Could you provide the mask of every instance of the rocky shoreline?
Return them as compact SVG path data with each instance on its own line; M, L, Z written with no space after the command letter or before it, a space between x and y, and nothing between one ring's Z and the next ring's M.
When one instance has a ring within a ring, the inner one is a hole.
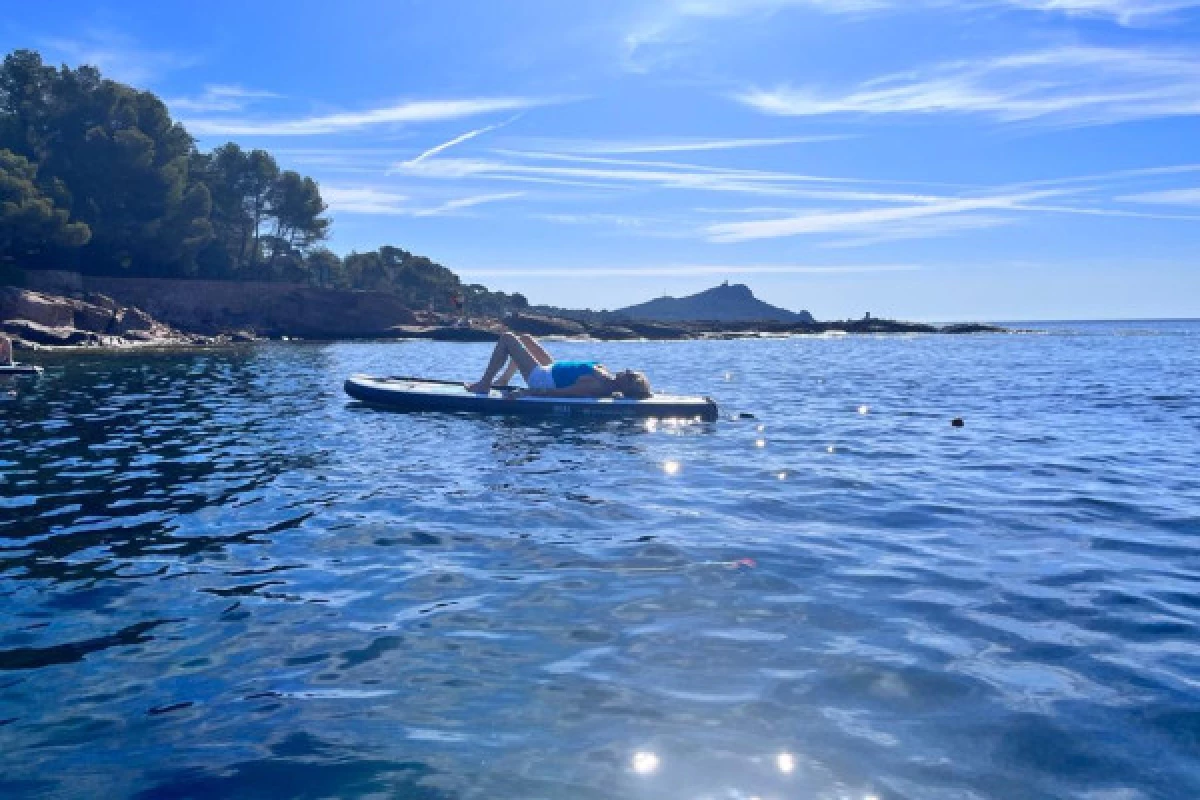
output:
M798 321L782 322L766 321L724 322L717 321L669 322L638 320L615 320L596 323L538 315L522 314L508 317L503 321L506 327L516 332L544 336L584 337L602 340L623 340L642 339L657 340L746 338L844 333L849 334L893 334L900 333L943 334L1008 333L1009 329L985 324L967 323L941 326L868 317L856 320L832 321Z
M647 340L722 339L846 333L851 334L917 333L930 334L1000 333L1007 329L977 324L939 326L871 318L831 322L667 322L620 320L592 323L545 315L524 313L498 318L474 319L468 325L450 315L406 310L358 327L340 325L326 332L310 321L298 320L293 329L273 317L266 326L259 326L250 314L238 315L239 327L208 324L184 327L164 320L135 305L123 304L109 295L93 291L75 291L70 296L7 286L0 288L0 331L9 336L18 350L91 347L120 348L146 348L209 347L274 338L337 339L423 339L468 342L495 341L505 330L547 337L605 340ZM209 313L192 309L191 317Z
M252 334L237 332L214 335L205 335L181 331L156 319L139 308L122 305L110 297L97 293L87 293L79 297L65 297L11 287L0 287L0 331L9 336L17 351L32 351L44 348L85 347L176 347L210 346L254 339Z

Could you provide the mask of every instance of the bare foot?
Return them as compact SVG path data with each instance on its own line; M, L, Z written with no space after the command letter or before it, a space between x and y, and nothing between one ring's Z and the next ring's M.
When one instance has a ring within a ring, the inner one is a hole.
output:
M464 385L467 391L476 394L484 394L490 392L490 386L482 381L472 383Z

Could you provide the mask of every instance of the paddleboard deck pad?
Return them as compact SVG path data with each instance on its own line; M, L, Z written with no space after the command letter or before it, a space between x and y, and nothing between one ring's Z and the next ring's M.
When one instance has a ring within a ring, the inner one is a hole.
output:
M657 394L645 399L553 397L516 394L512 388L493 389L487 394L468 392L462 383L406 377L374 377L360 374L349 377L343 385L347 394L365 404L402 411L462 412L507 415L562 416L589 418L661 418L716 420L718 415L716 403L711 398Z
M43 368L39 366L26 364L14 364L12 365L0 365L0 376L9 375L38 375L43 372Z

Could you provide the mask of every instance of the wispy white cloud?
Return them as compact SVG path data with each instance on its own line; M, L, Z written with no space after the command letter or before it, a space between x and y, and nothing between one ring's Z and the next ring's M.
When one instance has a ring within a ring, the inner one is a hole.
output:
M1115 20L1124 25L1133 25L1150 19L1164 17L1194 8L1200 7L1200 0L1000 0L1010 6L1046 12L1061 12L1069 15L1107 17Z
M421 178L454 179L474 178L514 182L550 182L575 186L725 192L810 198L873 200L888 202L933 202L940 197L853 188L869 182L798 174L715 167L666 161L647 161L564 154L515 151L495 151L508 159L452 158L430 159L419 163L401 162L394 165L391 171ZM563 163L529 163L546 161Z
M1200 114L1200 60L1190 53L1092 47L1065 47L1004 57L944 64L930 69L876 79L842 92L803 88L754 89L737 94L735 99L751 108L770 115L805 117L836 114L977 114L1008 122L1036 120L1065 125L1091 125L1170 116Z
M1048 189L1037 191L1014 191L1014 187L1001 187L990 194L941 199L902 206L829 210L811 209L785 215L777 214L756 219L708 224L703 230L711 242L727 243L807 235L823 236L829 246L858 246L902 239L931 238L1011 224L1020 216L1039 214L1200 222L1200 215L1150 213L1097 205L1067 205L1044 202L1051 198L1094 192L1101 187L1083 186L1071 189ZM1182 200L1189 196L1186 192L1160 192L1141 196L1145 198L1164 198L1164 202L1172 202L1173 196ZM1200 204L1200 189L1193 198Z
M659 2L642 4L638 18L622 37L622 63L629 72L644 73L671 63L677 54L672 48L688 36L680 33L692 22L706 22L733 18L768 17L784 9L808 9L841 14L882 10L888 8L893 0L659 0Z
M173 112L179 111L208 113L241 111L256 100L281 98L281 95L270 91L250 89L231 85L208 85L199 96L167 98L166 102Z
M1200 164L1180 164L1157 167L1116 170L1103 173L1027 181L1007 186L1010 190L1055 187L1078 186L1109 186L1126 184L1144 179L1160 179L1200 172Z
M452 213L483 204L519 198L524 196L525 192L507 192L478 195L453 199L435 208L423 209L415 212L414 216L422 217L447 215Z
M1025 203L1060 194L1060 191L1047 191L1005 195L946 199L937 202L898 207L827 211L815 210L788 216L713 224L706 227L710 241L726 243L814 234L872 233L880 226L949 215L959 215L982 211L1001 211L1018 209Z
M169 72L195 66L200 62L196 56L174 51L144 47L134 38L122 32L108 28L94 27L68 37L42 37L36 41L49 62L60 61L78 66L87 65L97 67L105 77L143 88L160 80Z
M322 187L322 196L333 213L343 213L421 217L444 216L479 205L522 197L525 193L515 192L480 194L455 198L434 206L414 205L409 196L373 187L330 187Z
M1200 6L1200 0L661 0L650 15L644 16L631 32L636 40L639 30L646 41L661 39L665 30L689 19L724 19L769 16L785 10L806 10L845 15L927 9L932 8L947 11L972 11L984 8L1007 8L1073 15L1107 17L1124 24L1131 24L1145 19L1168 16Z
M770 147L840 141L859 137L855 134L825 134L805 136L764 138L652 139L635 141L573 140L552 139L530 140L529 145L535 148L557 151L566 154L627 155L680 152L697 152Z
M793 191L776 180L750 174L732 174L699 170L624 168L613 166L562 166L479 159L435 159L415 165L399 164L393 168L396 172L427 178L457 178L472 177L512 182L535 181L554 181L563 185L594 186L607 184L615 188L626 187L783 195Z
M484 97L466 99L417 101L361 111L312 116L293 119L269 119L194 118L186 121L188 128L194 133L201 135L222 135L305 136L354 132L385 125L446 121L493 113L518 111L558 102L547 98L513 97Z
M622 37L622 63L630 72L646 72L672 64L680 57L680 49L705 39L694 30L696 26L733 20L739 22L764 21L784 11L804 11L843 16L917 12L968 13L996 10L1021 11L1107 19L1125 26L1171 21L1200 6L1200 0L660 0L644 5Z
M401 194L368 187L349 187L321 186L322 197L334 213L343 212L347 213L409 215L413 212L405 205L409 198Z
M847 248L862 247L904 240L940 238L1015 224L1018 220L1014 217L980 213L908 219L873 224L860 233L849 235L845 232L841 236L823 241L821 245L827 248Z
M1018 207L1022 211L1045 212L1070 215L1138 219L1147 219L1171 221L1200 222L1200 215L1155 213L1143 212L1112 208L1083 207L1040 204L1029 204Z
M715 18L727 18L756 13L771 13L787 8L807 8L832 13L855 13L884 9L894 4L894 0L668 0L665 4L673 13L684 16Z
M618 228L633 229L645 228L650 221L646 217L623 214L617 214L601 212L587 212L583 213L543 213L532 215L536 218L555 223L571 225L584 225L601 224Z
M1184 188L1139 193L1123 196L1118 198L1121 202L1182 206L1200 206L1200 188L1190 187Z

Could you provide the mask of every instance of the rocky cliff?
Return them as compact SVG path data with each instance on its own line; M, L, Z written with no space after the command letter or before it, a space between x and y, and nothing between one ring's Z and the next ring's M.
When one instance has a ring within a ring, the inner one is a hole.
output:
M83 293L78 297L65 297L13 287L0 287L0 331L12 337L18 347L27 349L42 345L55 346L108 345L145 343L187 345L210 343L208 337L185 334L155 319L140 308L124 306L104 294Z
M395 295L382 292L342 290L279 283L80 276L76 273L27 271L25 287L79 300L92 293L108 296L122 305L141 309L169 326L189 332L211 335L247 330L261 336L289 335L305 338L356 338L392 335L394 326L419 324L422 320Z

